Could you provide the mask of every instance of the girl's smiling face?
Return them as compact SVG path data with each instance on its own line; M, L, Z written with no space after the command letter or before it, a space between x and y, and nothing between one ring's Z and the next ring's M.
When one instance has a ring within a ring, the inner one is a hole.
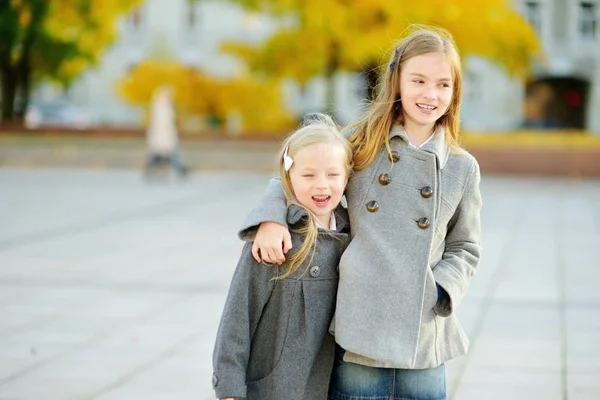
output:
M298 151L292 156L293 163L289 173L292 188L297 199L301 204L312 212L323 227L329 228L330 216L339 203L343 194L348 179L346 171L346 152L341 144L332 141L313 144Z
M403 113L405 130L428 128L433 129L437 120L445 114L452 100L452 74L449 60L443 53L433 52L412 57L403 64L400 74L400 94Z

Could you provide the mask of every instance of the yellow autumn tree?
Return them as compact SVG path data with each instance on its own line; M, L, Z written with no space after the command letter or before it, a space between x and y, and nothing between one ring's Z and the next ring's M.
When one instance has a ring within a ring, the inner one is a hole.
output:
M117 92L124 99L130 103L147 109L154 90L161 85L167 85L173 87L175 104L181 116L200 116L224 121L233 116L240 116L243 130L256 132L275 131L282 131L290 128L295 122L294 117L284 108L279 81L263 81L249 78L219 79L207 75L191 67L169 60L145 60L134 67L117 85Z
M471 0L457 0L450 2L442 0L430 0L426 2L415 2L413 7L414 17L418 22L434 24L448 29L453 35L462 55L474 54L490 59L506 70L511 76L524 77L528 75L535 59L540 57L541 48L535 32L528 22L513 8L513 2L505 0L491 0L481 3Z
M99 62L105 49L117 39L117 20L143 2L143 0L62 0L51 3L48 17L45 22L45 28L54 39L69 43L74 43L78 51L63 59L56 71L44 71L53 78L63 82L67 82L78 76L88 67Z
M221 91L221 103L224 107L223 114L237 113L241 118L244 130L257 134L268 134L272 132L279 133L290 130L296 123L296 117L285 108L280 81L275 79L267 80L262 80L246 76L222 82Z
M7 0L0 2L0 78L2 89L2 119L6 120L21 117L27 104L31 85L34 80L44 78L66 83L74 79L86 68L98 62L103 52L116 38L116 22L119 17L143 0L63 0L59 1L39 0ZM21 99L20 107L15 111L15 99L18 94Z
M410 24L436 25L451 31L463 56L471 54L481 55L497 63L513 76L526 76L540 48L536 35L529 25L513 8L511 0L492 0L485 2L473 0L431 0L418 2L406 0L315 0L296 1L292 0L267 1L260 0L231 0L253 11L267 13L275 17L293 21L260 46L255 46L240 42L224 43L223 49L240 57L255 71L273 76L293 78L301 84L314 76L320 75L330 81L334 73L341 70L366 72L371 86L376 82L375 70L388 55L392 45ZM328 92L328 107L332 104L333 92L331 83Z

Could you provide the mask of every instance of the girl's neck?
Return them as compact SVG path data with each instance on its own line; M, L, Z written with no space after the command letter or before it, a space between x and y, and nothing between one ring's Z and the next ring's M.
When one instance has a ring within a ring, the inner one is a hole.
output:
M315 215L316 220L320 226L321 226L325 229L329 229L331 224L331 213L328 213L330 214L319 216L317 216Z
M430 136L434 134L435 130L435 126L421 126L409 124L405 123L403 128L410 141L414 146L418 147L426 141Z

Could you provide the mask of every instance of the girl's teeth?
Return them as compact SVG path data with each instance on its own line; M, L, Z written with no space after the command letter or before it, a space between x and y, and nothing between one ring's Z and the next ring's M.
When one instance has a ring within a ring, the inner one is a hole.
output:
M418 107L425 109L430 110L432 110L436 108L433 106L425 105L418 104L417 103Z

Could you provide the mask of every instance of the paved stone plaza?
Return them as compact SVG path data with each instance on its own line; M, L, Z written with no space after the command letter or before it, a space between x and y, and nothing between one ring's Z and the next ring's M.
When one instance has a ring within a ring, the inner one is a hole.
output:
M235 232L245 213L258 201L268 179L268 174L197 172L186 181L144 182L135 170L0 168L0 400L159 400L211 400L211 353L220 312L241 245ZM448 364L449 395L454 400L596 400L600 396L600 181L495 177L485 175L481 186L484 198L483 223L484 257L467 297L458 311L471 340L470 354Z

